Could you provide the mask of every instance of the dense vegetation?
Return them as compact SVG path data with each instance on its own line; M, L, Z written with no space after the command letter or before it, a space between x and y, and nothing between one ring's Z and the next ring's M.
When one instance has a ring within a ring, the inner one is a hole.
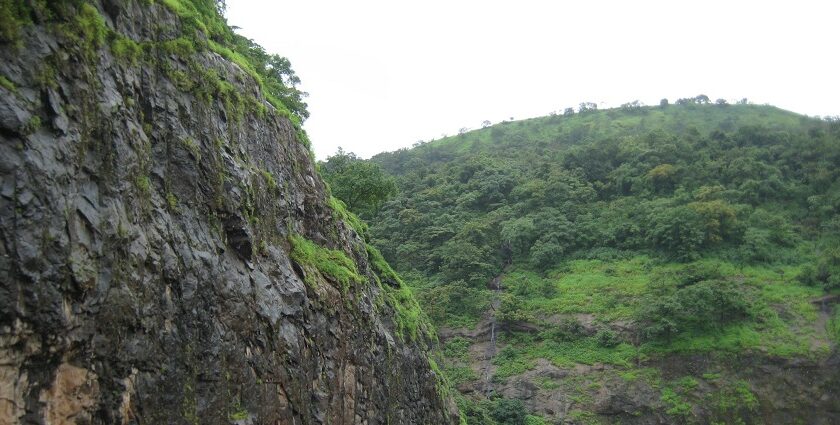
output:
M497 383L533 368L538 358L563 366L603 363L626 368L629 374L642 359L673 353L698 352L761 352L779 356L821 356L827 354L826 330L815 330L813 324L820 313L811 301L840 287L840 121L808 118L765 105L713 103L702 95L650 108L633 103L602 112L587 104L560 115L499 124L375 157L370 161L397 178L398 194L378 209L365 206L374 241L388 261L414 285L425 311L440 328L474 327L488 312L494 296L487 283L502 274L504 287L496 317L509 327L500 339L504 347L493 361ZM447 369L454 383L479 381L463 350L462 356L448 355ZM477 416L492 418L494 409L511 410L498 400L461 407ZM537 327L538 331L515 331L523 322ZM593 323L580 324L580 314L594 317ZM348 159L343 152L327 161L335 163ZM663 404L679 396L663 393Z
M709 257L737 264L806 264L801 280L830 289L837 287L837 242L840 231L840 185L838 177L840 123L806 118L771 107L746 105L704 105L693 103L655 108L634 107L505 123L430 143L414 149L379 155L372 160L399 178L400 196L386 204L373 221L372 230L383 253L400 271L417 272L432 281L449 286L480 289L508 264L543 273L571 259L617 260L643 254L659 262L689 262Z
M331 188L334 196L341 200L353 211L367 218L379 209L380 205L396 193L396 185L394 179L386 174L377 164L367 161L363 161L354 154L345 152L339 147L337 153L319 164L320 173Z

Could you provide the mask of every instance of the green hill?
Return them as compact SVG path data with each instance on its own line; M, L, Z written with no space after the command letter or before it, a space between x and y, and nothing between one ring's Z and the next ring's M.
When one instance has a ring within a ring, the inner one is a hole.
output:
M470 423L517 423L526 410L531 424L567 420L583 423L644 422L654 417L669 422L785 422L785 413L804 418L837 416L819 398L831 381L817 381L807 388L763 377L741 363L771 368L785 361L808 362L818 368L835 358L840 320L832 306L840 287L840 126L838 122L805 117L770 106L707 104L687 99L674 106L644 107L628 104L621 108L553 116L503 123L375 157L371 160L396 178L399 194L369 216L374 243L393 266L412 283L424 309L440 329L449 377L465 395L461 403ZM803 383L812 378L787 370L790 380ZM502 290L494 291L489 283L499 276ZM498 344L489 335L499 328Z

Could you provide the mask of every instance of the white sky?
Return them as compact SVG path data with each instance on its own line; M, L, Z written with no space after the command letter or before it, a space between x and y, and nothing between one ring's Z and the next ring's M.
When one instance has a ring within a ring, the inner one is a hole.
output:
M748 97L753 103L767 103L808 115L840 115L840 47L840 1L761 1L628 1L537 1L425 0L419 1L227 0L229 23L273 53L288 57L309 96L310 119L304 124L319 159L324 159L340 146L363 157L408 146L417 141L455 134L460 127L478 128L483 120L497 121L541 116L588 100L603 108L638 99L648 104L701 94L732 100Z

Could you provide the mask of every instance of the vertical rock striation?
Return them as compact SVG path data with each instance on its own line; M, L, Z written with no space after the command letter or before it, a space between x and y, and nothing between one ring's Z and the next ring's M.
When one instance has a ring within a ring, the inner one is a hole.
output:
M290 119L267 103L256 80L238 64L210 50L179 47L185 21L167 2L105 0L91 3L66 1L61 13L50 14L33 6L25 11L30 21L0 45L0 228L0 423L197 424L451 424L454 409L427 357L430 333L421 321L405 323L406 290L375 261L359 227L335 204L314 168L311 153ZM341 279L315 263L292 259L296 240L304 240L330 256L349 259L350 279ZM5 1L4 8L27 2Z

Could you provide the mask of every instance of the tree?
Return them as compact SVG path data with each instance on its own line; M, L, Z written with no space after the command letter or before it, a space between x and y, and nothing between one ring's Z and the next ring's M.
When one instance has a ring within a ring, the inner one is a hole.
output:
M668 207L654 210L651 214L651 221L648 231L648 239L654 247L666 253L675 260L684 261L695 259L706 238L706 228L703 216L694 209L686 206Z
M725 99L721 98L720 98L715 101L715 103L716 105L721 106L727 106L728 104L728 103Z
M526 254L537 235L536 229L532 217L520 217L508 221L502 224L500 234L503 243L507 245L512 251L514 255Z
M340 146L335 155L328 157L326 162L321 163L321 171L324 178L330 186L334 196L344 202L350 210L359 214L373 213L384 202L396 193L396 184L393 178L386 175L378 164L360 159L352 152L347 153Z
M657 191L672 190L674 185L676 182L676 177L677 169L671 164L660 164L647 172L647 177L656 192Z
M492 418L496 420L498 424L511 425L525 425L525 418L526 414L524 406L521 400L515 399L498 399L490 410Z
M705 234L704 241L704 245L713 245L726 240L734 239L737 228L736 212L734 208L724 200L713 200L712 201L694 202L686 205L695 211L701 217Z
M563 114L565 116L573 116L575 113L574 108L570 107L566 107Z
M651 283L651 292L641 304L641 308L636 315L641 327L642 336L646 339L670 339L679 334L694 331L700 332L712 329L719 329L730 323L750 318L753 313L752 303L746 294L747 290L735 281L720 278L720 272L702 266L690 265L674 273L656 277Z
M711 102L710 101L709 97L703 94L701 94L695 97L695 102L699 104L708 104Z
M459 235L444 244L439 250L444 262L440 268L444 277L451 281L463 280L473 287L479 287L492 279L499 267L489 263L494 259L487 244L476 244Z
M491 122L488 120L483 120L481 124L482 128L486 128L490 126L491 126Z
M661 99L659 104L661 108L662 107L665 107L669 105L669 102L667 98L662 98L664 99Z
M584 114L582 113L597 111L598 108L596 103L590 102L583 102L579 104L579 110L578 108L579 113Z
M270 97L280 102L302 121L309 117L307 106L303 99L307 97L308 93L301 91L296 87L302 82L292 68L290 62L287 58L274 54L269 54L259 45L252 40L237 34L233 34L233 42L238 52L242 52L254 66L258 74L262 76L263 86Z
M627 102L621 105L620 104L621 109L628 110L636 110L640 109L645 105L638 100L635 100L631 102Z
M831 247L822 251L814 264L810 264L805 266L799 276L799 280L807 284L817 286L821 286L827 290L840 288L840 247Z

